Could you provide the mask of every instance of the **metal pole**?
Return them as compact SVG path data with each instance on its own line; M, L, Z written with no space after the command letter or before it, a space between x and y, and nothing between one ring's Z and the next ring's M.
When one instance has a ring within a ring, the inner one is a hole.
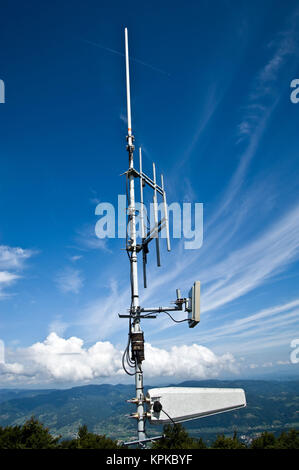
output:
M131 303L131 313L133 317L132 328L131 333L142 333L140 325L140 320L138 284L137 255L135 206L134 176L132 171L133 167L134 138L132 134L131 119L130 86L129 63L128 40L128 32L126 27L125 29L125 48L126 70L127 105L128 131L128 135L127 139L128 143L127 148L129 156L129 200L130 204L129 208L130 228L131 245L130 246L131 256L130 260L131 276L131 290L132 294ZM138 360L138 354L135 357L135 379L137 406L137 427L138 441L145 440L145 434L144 423L145 419L144 400L143 381L142 362Z

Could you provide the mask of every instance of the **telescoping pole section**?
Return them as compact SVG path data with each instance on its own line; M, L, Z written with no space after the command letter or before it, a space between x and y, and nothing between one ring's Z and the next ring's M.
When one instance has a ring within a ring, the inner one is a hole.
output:
M125 50L126 72L127 106L128 131L127 142L127 148L129 156L129 168L128 172L129 182L129 209L130 231L130 258L131 280L131 304L130 313L132 316L132 326L131 330L132 342L132 352L135 363L135 374L136 396L137 413L136 414L137 423L138 441L145 440L145 417L144 402L143 379L142 365L143 355L143 333L140 324L140 317L138 285L137 250L136 236L135 201L135 196L133 167L134 137L132 134L130 94L129 54L128 47L128 31L125 27Z

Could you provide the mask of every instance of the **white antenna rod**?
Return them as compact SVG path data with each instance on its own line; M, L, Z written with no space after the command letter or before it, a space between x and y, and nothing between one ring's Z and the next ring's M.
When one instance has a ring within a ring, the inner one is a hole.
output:
M129 61L128 40L128 31L126 27L125 30L125 50L126 70L126 80L127 100L127 110L128 130L128 134L129 138L132 134L131 115L131 110L130 89L130 82L129 65ZM129 144L130 146L130 142L128 142Z
M142 150L140 146L139 148L139 161L140 171L140 201L141 207L140 216L141 232L141 236L143 240L145 238L145 234L144 215L143 194L143 185L142 166Z
M166 198L166 193L164 187L164 181L163 174L161 174L161 185L163 192L163 196L164 212L165 224L167 243L167 247L168 251L171 251L170 241L169 232L169 225L168 212L168 208Z
M156 180L156 174L155 163L153 163L153 174L154 188L153 199L154 217L154 221L156 229L155 233L156 241L156 248L157 262L157 266L160 267L161 266L160 257L159 239L158 232L158 219L157 200Z

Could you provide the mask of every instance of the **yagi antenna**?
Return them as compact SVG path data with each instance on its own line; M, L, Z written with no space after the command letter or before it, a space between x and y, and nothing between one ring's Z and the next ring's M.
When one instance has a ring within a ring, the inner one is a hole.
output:
M245 395L242 390L226 389L198 389L172 387L149 390L145 397L143 384L144 338L140 323L142 319L156 318L159 313L165 312L173 319L169 312L187 312L188 317L178 322L187 321L190 328L196 327L200 320L200 281L195 281L186 298L181 298L181 292L177 288L177 297L172 306L162 307L145 308L140 306L138 286L138 253L142 251L144 287L147 287L147 281L146 268L150 242L155 238L156 248L157 265L161 266L159 234L164 228L168 251L170 251L169 222L168 209L163 175L161 175L161 186L157 183L155 163L153 166L153 179L144 173L142 165L142 151L139 147L139 172L134 167L133 155L135 149L132 131L129 64L128 32L126 27L125 32L125 50L128 133L127 138L127 148L129 159L129 169L125 172L128 184L128 210L127 210L130 234L126 239L126 249L130 263L131 300L129 311L127 315L119 315L120 318L129 318L129 339L121 362L126 373L135 377L135 397L128 401L136 405L137 409L130 417L136 419L138 440L126 443L126 445L138 444L141 448L149 441L156 438L146 438L145 429L146 419L152 424L157 423L165 423L169 419L174 422L179 422L239 408L246 405ZM148 220L145 220L144 189L147 185L153 192L153 226L148 226ZM139 215L141 230L141 243L137 243L135 195L135 177L140 179L140 196L141 208ZM163 213L159 221L158 206L158 196L162 197Z
M147 288L147 277L146 273L147 255L149 252L149 244L151 240L155 239L156 245L156 249L157 267L161 266L160 248L159 239L159 234L164 227L165 229L168 252L171 250L170 244L169 229L168 206L167 207L166 192L164 186L164 179L161 173L161 186L158 185L156 179L156 167L154 162L153 165L153 179L149 178L143 171L142 160L142 150L139 146L139 174L135 175L140 177L140 222L142 243L141 248L143 255L143 271L144 287ZM154 225L147 230L145 220L145 214L144 195L143 190L147 184L153 191L153 211ZM157 198L158 194L162 196L163 200L163 216L159 221L158 214L158 202Z
M141 229L142 245L143 267L143 274L144 288L148 287L147 286L146 266L147 262L148 245L144 245L145 239L146 228L144 218L144 209L143 190L144 184L145 186L142 170L142 150L140 146L139 151L139 162L140 184L140 204L141 208L140 213L140 221Z

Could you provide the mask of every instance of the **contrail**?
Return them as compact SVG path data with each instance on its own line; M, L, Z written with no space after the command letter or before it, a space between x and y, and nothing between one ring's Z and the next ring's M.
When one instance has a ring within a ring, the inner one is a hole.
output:
M118 51L105 46L103 46L97 43L84 39L82 41L89 44L107 51L120 56L125 57L125 54L122 53ZM130 60L140 64L149 68L164 75L170 76L171 75L162 70L147 63L135 58L131 57L130 56Z

